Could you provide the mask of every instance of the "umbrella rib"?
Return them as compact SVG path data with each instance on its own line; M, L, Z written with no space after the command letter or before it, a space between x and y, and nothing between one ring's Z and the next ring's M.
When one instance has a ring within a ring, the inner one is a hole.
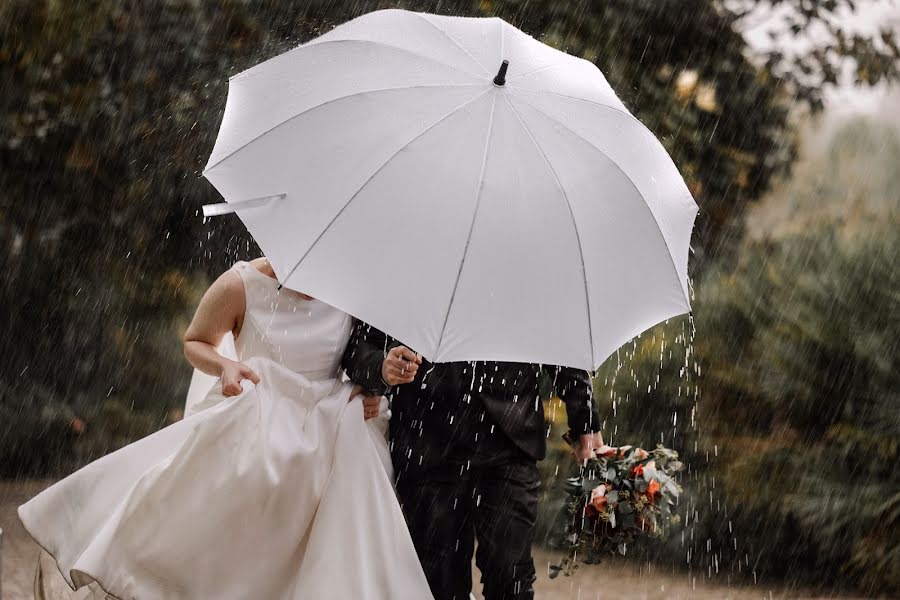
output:
M564 198L573 226L575 233L581 261L581 267L583 276L588 324L590 351L590 358L592 365L594 360L594 350L591 303L583 247L579 230L570 199L556 172L548 158L531 131L511 101L504 94L504 97L524 130L540 154L553 177Z
M499 58L501 62L505 59L505 42L506 38L504 26L504 21L500 18L498 28L499 26L500 48L500 54Z
M482 64L473 56L457 41L453 38L443 29L428 19L422 14L414 11L413 14L430 25L439 32L458 48L470 59L482 69L486 75L490 75L490 73L486 67Z
M332 99L326 101L311 107L276 124L265 131L255 136L217 161L212 165L207 166L203 172L204 176L209 171L258 140L280 127L299 117L338 101L344 100L366 94L371 94L403 90L435 88L468 87L475 87L485 85L482 83L462 83L458 84L426 84L410 86L401 86L359 91Z
M484 179L492 134L496 103L496 94L493 98L486 138L481 169L479 175L476 196L475 209L474 207L473 214L453 289L447 309L438 342L434 352L436 361L438 359L442 342L455 298L461 276L463 270L479 209L482 195Z
M488 88L483 92L457 106L404 143L389 157L366 179L322 230L316 238L281 281L286 283L291 276L305 259L324 235L362 191L390 162L406 148L444 121L462 109L486 95L493 88Z
M603 108L620 114L628 120L637 124L649 134L653 135L649 128L633 115L625 110L596 101L544 90L538 90L518 87L516 91L520 92L540 94L553 96L585 103L593 105L599 108ZM537 110L540 110L531 103L527 103ZM523 101L528 101L523 98ZM553 118L548 115L549 118Z
M627 180L637 193L638 196L650 214L651 219L660 235L669 257L686 301L690 304L689 298L685 286L681 283L679 271L674 258L672 251L656 217L646 200L628 173L605 152L572 128L522 97L517 96L526 104L552 121L556 123L589 145L605 157ZM586 101L599 106L609 108L621 113L623 111L597 103ZM641 123L632 116L631 118L638 123ZM644 127L645 131L650 131Z
M347 43L353 43L366 44L386 48L417 57L462 73L469 76L477 76L473 73L462 69L458 67L439 60L431 56L416 53L408 49L390 44L373 40L346 38L341 39L318 41L314 40L296 47L272 58L268 60L273 60L285 57L299 51L328 44ZM229 78L229 81L240 79L253 75L253 70L269 61L265 61L249 68Z
M506 83L508 84L512 82L534 74L553 68L558 67L560 63L555 63L550 65L547 65L538 69L533 70L529 72L521 74L511 78L507 79Z

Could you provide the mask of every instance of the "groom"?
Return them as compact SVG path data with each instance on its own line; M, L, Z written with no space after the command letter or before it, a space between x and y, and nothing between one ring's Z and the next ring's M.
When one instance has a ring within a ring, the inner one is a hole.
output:
M540 482L536 462L545 456L547 434L538 389L541 378L550 378L558 395L565 401L570 435L581 442L575 457L583 461L600 445L599 418L593 403L590 379L585 371L516 363L484 362L428 363L397 341L364 323L357 323L342 363L350 379L376 394L386 394L391 400L390 442L398 495L415 545L435 600L468 600L472 588L471 563L476 538L479 545L474 559L481 572L485 600L532 599L535 569L531 554Z

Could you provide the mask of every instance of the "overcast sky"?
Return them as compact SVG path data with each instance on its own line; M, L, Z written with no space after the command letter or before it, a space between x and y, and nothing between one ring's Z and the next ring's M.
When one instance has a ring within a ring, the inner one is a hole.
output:
M856 113L878 114L900 124L900 86L895 85L891 91L883 85L872 88L859 88L852 85L852 79L840 87L827 91L826 104L829 117L841 117ZM900 38L900 0L858 0L856 13L846 11L838 17L846 28L877 37L882 28L891 28ZM747 26L745 33L751 45L758 48L770 48L776 45L784 52L801 49L808 44L810 40L781 38L774 42L769 38L768 31L778 26L786 8L780 7L773 10L767 3L762 3L757 13L747 17ZM823 30L810 32L811 39L819 39L828 34Z

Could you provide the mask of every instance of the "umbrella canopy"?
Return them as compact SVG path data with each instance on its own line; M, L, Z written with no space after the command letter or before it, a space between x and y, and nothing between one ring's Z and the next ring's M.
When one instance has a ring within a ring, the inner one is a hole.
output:
M231 78L221 130L204 173L247 226L285 286L314 296L386 331L432 361L489 360L556 364L593 370L620 345L657 322L689 311L687 269L689 242L697 207L672 160L652 133L628 112L594 64L550 48L500 19L446 17L396 10L369 13Z

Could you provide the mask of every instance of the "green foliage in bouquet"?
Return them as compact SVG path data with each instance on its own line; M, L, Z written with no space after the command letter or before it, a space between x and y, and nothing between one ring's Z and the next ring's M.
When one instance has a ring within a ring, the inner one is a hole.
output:
M564 487L569 497L563 514L567 521L565 535L567 554L558 565L551 566L549 577L553 578L562 573L569 575L582 563L591 564L597 563L603 555L618 552L624 555L629 543L643 537L662 537L671 526L680 523L680 517L673 511L682 488L675 480L675 474L683 468L676 452L660 445L652 451L626 446L606 449L587 461L578 475L567 480Z

